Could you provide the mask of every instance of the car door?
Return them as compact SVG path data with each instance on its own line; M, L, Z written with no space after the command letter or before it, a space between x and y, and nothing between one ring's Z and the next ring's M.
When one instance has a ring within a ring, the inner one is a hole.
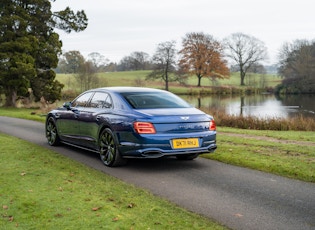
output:
M79 145L81 137L80 138L79 118L82 112L88 103L90 99L93 94L93 92L89 92L80 95L76 99L72 101L70 105L66 106L62 111L63 112L58 113L57 124L57 128L58 126L59 133L62 139L67 142Z
M94 149L97 149L98 135L99 128L100 124L100 115L105 116L108 111L112 108L112 101L108 93L104 92L95 92L95 93L89 102L87 106L84 107L80 113L80 116L78 117L81 140L84 146Z

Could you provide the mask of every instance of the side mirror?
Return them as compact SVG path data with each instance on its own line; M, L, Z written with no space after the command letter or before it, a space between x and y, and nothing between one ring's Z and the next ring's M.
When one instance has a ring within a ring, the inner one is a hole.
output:
M67 109L68 110L72 109L71 108L71 102L65 102L63 105L63 107Z
M70 102L65 102L63 105L63 107L67 109L67 110L71 110L73 112L77 114L79 114L79 110L77 108L73 107L72 108L72 103Z

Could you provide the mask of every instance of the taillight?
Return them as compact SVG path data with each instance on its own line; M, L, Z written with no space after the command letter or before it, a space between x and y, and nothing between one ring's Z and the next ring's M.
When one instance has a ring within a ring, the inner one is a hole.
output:
M216 131L216 125L214 120L211 120L210 123L209 130L212 131Z
M156 132L156 131L153 124L148 122L134 122L133 126L134 126L135 131L140 134L155 134Z

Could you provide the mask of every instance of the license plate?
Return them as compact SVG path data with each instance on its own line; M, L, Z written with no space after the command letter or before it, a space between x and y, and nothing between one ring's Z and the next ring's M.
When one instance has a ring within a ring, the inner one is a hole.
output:
M173 147L174 149L185 148L195 148L199 147L199 139L197 138L191 138L187 139L173 139L172 141Z

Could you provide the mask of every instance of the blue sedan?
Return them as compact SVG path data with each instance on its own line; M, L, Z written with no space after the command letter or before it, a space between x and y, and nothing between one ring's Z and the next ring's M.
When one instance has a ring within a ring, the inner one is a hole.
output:
M106 166L116 166L125 164L128 158L157 158L167 156L175 156L179 159L192 160L200 154L212 152L216 149L216 126L213 117L193 107L179 97L167 91L149 88L133 87L108 87L89 90L81 94L71 102L67 102L61 107L51 111L47 116L45 128L48 143L53 146L63 143L99 153L102 161Z

